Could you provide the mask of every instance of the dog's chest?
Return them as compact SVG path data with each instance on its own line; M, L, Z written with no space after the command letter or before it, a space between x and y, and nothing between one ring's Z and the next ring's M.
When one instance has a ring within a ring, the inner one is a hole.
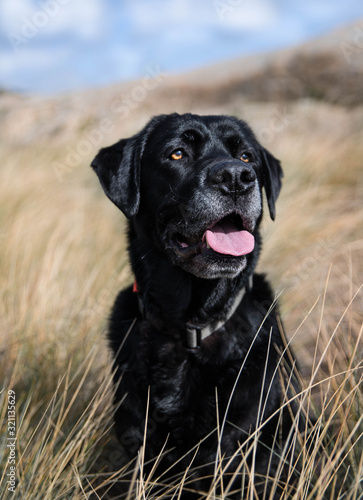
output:
M203 364L193 353L184 355L176 349L162 352L149 368L150 406L151 412L156 413L163 422L164 426L170 426L170 431L175 433L175 429L187 431L198 437L205 436L206 430L212 431L224 417L228 405L229 407L229 416L235 418L242 424L244 412L252 410L247 404L250 393L247 370L240 372L241 362L236 360L219 365Z

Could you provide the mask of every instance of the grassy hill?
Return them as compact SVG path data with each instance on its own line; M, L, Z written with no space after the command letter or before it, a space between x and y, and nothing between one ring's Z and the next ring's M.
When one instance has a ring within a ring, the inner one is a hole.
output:
M285 173L283 189L278 201L276 222L264 221L264 245L259 268L269 276L279 296L283 324L299 360L306 387L307 400L316 413L316 444L324 443L324 455L319 458L316 446L309 456L303 442L304 472L293 499L362 498L362 419L363 229L363 79L363 22L313 42L287 51L232 61L185 75L165 75L157 66L146 68L144 78L138 81L50 98L33 98L4 93L0 95L1 154L0 181L0 358L2 436L7 436L8 390L16 391L16 455L17 485L15 495L7 491L9 449L3 439L0 444L2 479L0 498L114 498L109 491L115 478L126 479L120 451L112 432L112 386L110 382L110 359L105 338L107 316L117 291L132 280L125 250L125 219L104 196L89 165L98 148L137 132L152 115L163 112L228 113L248 120L261 142L281 160ZM150 480L145 487L151 499Z

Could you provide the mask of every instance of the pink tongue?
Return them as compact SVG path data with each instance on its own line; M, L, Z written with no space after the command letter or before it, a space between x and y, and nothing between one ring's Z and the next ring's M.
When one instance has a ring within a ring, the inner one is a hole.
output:
M205 233L205 238L209 246L216 252L223 254L235 256L241 256L252 252L254 248L254 238L252 234L244 230L239 230L232 224L226 221L222 223L218 223Z

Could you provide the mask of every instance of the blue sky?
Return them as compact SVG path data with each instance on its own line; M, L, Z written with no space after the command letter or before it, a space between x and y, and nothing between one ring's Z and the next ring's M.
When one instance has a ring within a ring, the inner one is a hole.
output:
M52 94L77 89L106 85L125 80L144 76L147 66L153 65L166 72L181 72L226 59L258 52L269 51L297 44L363 17L363 0L355 0L215 0L0 0L0 87L36 94Z

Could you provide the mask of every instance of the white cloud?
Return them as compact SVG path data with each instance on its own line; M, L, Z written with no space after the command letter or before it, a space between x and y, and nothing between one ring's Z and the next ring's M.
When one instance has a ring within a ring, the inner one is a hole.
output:
M104 31L106 15L105 8L105 4L100 0L78 0L76 1L72 1L61 7L59 14L53 18L52 22L51 31L55 34L67 31L72 31L79 37L85 39L92 39L101 35Z
M39 1L31 0L3 0L1 7L2 42L0 48L0 56L1 78L5 85L11 85L16 81L16 87L26 87L28 82L32 79L31 74L44 73L45 69L60 67L71 51L66 41L71 32L74 39L89 41L101 36L104 28L102 21L105 17L105 4L100 0L43 0ZM61 43L54 43L50 40L56 37ZM24 75L21 82L19 77L22 73Z
M225 29L238 29L246 32L257 31L273 25L279 17L279 13L273 2L269 3L269 2L259 0L255 1L249 0L244 0L240 2L236 2L236 1L229 3L229 0L224 0L226 6L225 15L219 19Z
M144 1L136 2L129 1L128 6L133 24L137 26L137 29L143 32L152 32L159 33L165 31L173 31L176 35L199 26L200 30L207 30L209 26L215 22L215 13L212 2L208 3L202 2L197 3L195 0L173 0L171 3L164 0L155 0L151 2Z
M37 27L37 36L52 36L71 31L78 37L82 39L92 39L100 35L103 31L105 23L103 22L106 17L106 5L100 0L44 0L37 2L33 0L3 0L2 11L2 18L3 32L10 33L21 36L24 32L28 33L32 31L31 26Z
M4 27L10 31L19 29L22 22L20 18L30 16L34 11L34 4L33 0L2 0L1 11L1 23Z

